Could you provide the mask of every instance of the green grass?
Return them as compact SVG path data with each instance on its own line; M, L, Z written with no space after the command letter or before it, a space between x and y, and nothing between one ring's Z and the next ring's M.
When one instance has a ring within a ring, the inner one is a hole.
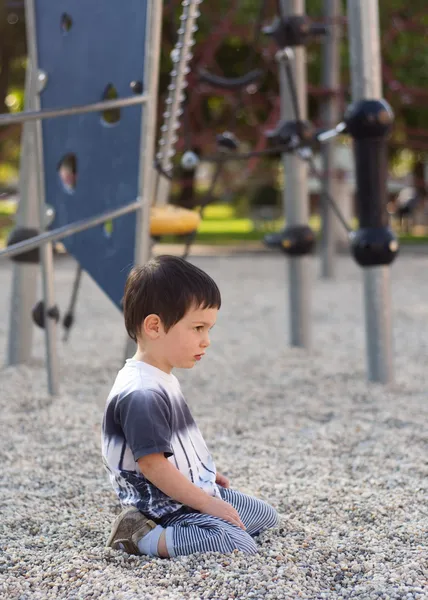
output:
M15 213L15 206L16 206L15 202L5 200L3 201L0 200L0 216L13 216Z
M227 220L203 220L198 229L199 234L229 234L237 234L239 235L251 233L254 229L254 223L249 219L231 219Z
M411 245L409 244L419 245L428 244L428 235L418 235L402 234L397 237L399 237L399 241L401 245Z
M224 204L222 205L209 205L205 207L204 214L204 221L211 220L227 220L235 218L235 210L232 205Z

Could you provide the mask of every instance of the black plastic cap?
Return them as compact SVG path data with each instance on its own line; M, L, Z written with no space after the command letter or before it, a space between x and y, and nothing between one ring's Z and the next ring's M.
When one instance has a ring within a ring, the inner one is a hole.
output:
M393 111L389 104L384 100L362 100L350 105L345 113L344 120L346 124L346 132L356 139L376 138L387 137L392 128L394 117Z
M45 326L45 309L43 301L39 301L34 307L32 311L32 317L35 324L39 327L43 329ZM56 323L58 323L60 316L59 308L55 305L46 311L48 318L54 319Z
M352 238L351 245L352 253L356 261L360 266L364 267L388 265L392 263L398 254L399 246L397 239L392 230L387 227L381 227L377 228L364 228L357 231Z
M144 89L142 81L137 81L139 80L135 81L132 81L130 85L131 90L136 94L142 94Z
M64 318L63 321L63 327L67 330L69 330L72 326L74 322L74 317L72 313L67 313Z
M263 240L265 245L272 249L282 250L285 254L293 256L302 256L310 254L314 251L316 243L316 237L313 231L309 226L303 225L299 226L293 226L287 227L278 232L267 234Z
M16 227L10 233L7 240L7 247L35 237L41 233L36 228L22 227ZM23 252L20 254L12 257L11 260L16 262L34 264L38 264L40 259L39 249L36 248L32 250Z
M311 254L314 251L316 243L316 238L312 229L306 225L294 226L286 227L282 233L281 248L284 253L291 256L302 256Z
M275 129L266 132L266 137L272 145L288 145L294 138L298 138L300 141L300 145L305 146L311 145L315 140L315 130L312 124L308 121L292 121L280 120Z

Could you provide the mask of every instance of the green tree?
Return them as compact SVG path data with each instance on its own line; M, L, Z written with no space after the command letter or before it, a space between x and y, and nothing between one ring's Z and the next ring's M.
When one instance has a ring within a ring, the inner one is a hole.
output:
M259 139L278 96L277 66L274 58L275 49L271 40L261 33L258 21L262 0L216 0L215 4L206 1L200 5L201 14L192 64L193 70L189 77L188 99L192 107L188 120L189 127L183 127L180 133L183 141L190 130L203 145L204 151L213 149L216 133L232 127L238 136L253 146ZM384 88L384 94L394 108L396 119L391 146L391 160L395 159L400 148L409 147L415 149L415 169L420 173L423 154L428 144L428 106L428 49L426 45L428 18L425 0L379 0L380 9ZM24 9L15 1L8 6L7 2L0 4L0 97L1 113L22 109L26 50ZM213 90L201 95L197 75L197 67L206 67L212 72L230 77L240 76L254 68L264 68L265 76L256 89L245 92L242 97ZM165 4L160 84L162 96L166 93L172 66L170 54L176 39L182 0L171 0ZM321 84L321 41L316 41L308 46L308 79L312 90L309 96L309 119L319 119L322 96L315 91ZM20 126L0 129L0 166L5 163L17 166L19 157ZM341 48L342 63L341 73L344 107L350 99L349 45L345 25ZM323 0L306 0L307 15L322 20ZM275 15L277 2L262 2L264 9L262 24L270 23ZM162 98L159 103L160 122L163 109ZM347 11L343 1L343 15Z
M9 9L6 2L0 5L0 113L7 113L11 110L23 110L23 93L25 73L26 39L23 7ZM19 145L21 126L15 125L0 128L0 186L3 178L10 173L10 166L17 168L19 163Z

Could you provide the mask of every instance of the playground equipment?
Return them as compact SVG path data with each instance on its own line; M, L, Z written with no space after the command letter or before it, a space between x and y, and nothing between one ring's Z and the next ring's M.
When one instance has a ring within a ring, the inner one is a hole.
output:
M199 215L165 206L173 174L172 161L189 60L200 0L184 0L178 40L173 53L173 68L158 153L154 161L155 123L161 16L158 3L131 0L122 15L121 27L126 28L125 37L103 2L88 22L86 7L77 2L72 16L62 14L60 8L34 8L34 0L27 0L27 17L30 58L27 112L0 117L0 125L20 120L32 126L34 166L22 165L36 181L40 223L37 230L15 232L14 243L0 253L0 258L21 256L15 266L15 287L20 293L13 293L11 341L21 345L28 332L18 331L17 317L29 303L21 272L23 256L40 247L44 286L44 300L33 308L33 317L46 331L49 392L58 392L58 369L56 360L55 329L59 317L54 300L52 276L52 243L60 239L79 263L72 300L64 322L70 323L82 269L88 272L119 309L126 276L134 262L145 262L150 255L150 236L187 232L197 225ZM315 171L313 149L345 132L354 138L360 230L353 233L346 223L355 260L365 271L369 379L386 383L392 379L390 324L387 289L388 265L394 260L399 246L387 225L385 191L387 171L386 144L394 116L388 104L380 99L377 6L372 0L352 0L348 8L352 39L354 103L349 107L342 122L332 129L317 131L307 122L304 104L305 82L302 56L309 37L326 33L304 16L304 1L293 0L294 13L285 13L283 1L281 14L265 32L279 45L277 57L281 82L282 112L280 123L268 134L270 147L241 154L233 135L222 135L218 141L224 152L203 159L217 163L216 175L226 160L246 160L256 156L283 153L287 175L287 226L275 242L289 257L292 345L309 346L309 292L307 262L316 239L308 224L306 176L307 165ZM102 37L121 35L123 58L93 52L95 76L84 86L80 71L81 57L76 49L82 47L78 24L82 22ZM207 72L200 74L211 85L235 90L261 76L256 71L237 79L218 78ZM340 213L331 195L325 195L339 217ZM195 157L187 157L189 168L197 164ZM359 88L365 80L373 83L372 88ZM46 232L48 207L52 229ZM63 108L67 97L72 100L72 108ZM370 47L370 58L359 56ZM129 88L134 95L120 98ZM53 32L56 25L72 23ZM38 49L35 38L42 40Z
M85 3L75 2L72 14L65 13L62 7L26 0L26 15L29 56L26 91L26 109L24 113L0 117L0 125L16 122L25 122L22 178L24 185L30 178L38 184L30 193L25 184L20 209L28 219L28 205L32 204L32 223L19 222L11 238L12 244L3 253L2 257L20 257L15 266L9 345L9 363L19 362L31 345L28 309L36 291L24 281L34 263L23 263L30 256L21 250L40 248L44 287L41 321L45 328L49 392L55 395L59 390L56 345L56 314L54 301L52 243L60 239L68 251L119 308L126 276L134 262L145 262L150 254L150 229L156 234L175 231L182 234L198 224L199 217L178 209L152 207L155 191L154 155L157 93L162 13L160 3L132 0L123 7L119 27L113 5L109 7L103 2L96 2L88 13ZM177 54L176 78L183 81L195 29L193 20L198 14L199 0L185 0ZM172 109L166 109L165 118L176 118L181 99L179 94ZM172 136L162 150L169 159L175 141ZM81 68L90 53L92 70L85 72ZM46 207L53 217L50 230L46 231ZM177 92L181 93L182 85L177 85ZM27 327L23 330L21 316ZM119 275L111 278L112 271ZM171 94L176 90L171 84Z
M364 279L367 346L367 359L369 380L387 383L393 379L392 350L392 329L391 322L388 265L392 263L398 253L398 243L388 224L386 184L388 175L387 158L387 139L392 128L393 114L387 102L381 99L381 82L378 3L370 0L348 0L348 15L350 39L353 102L345 113L343 122L331 130L315 135L316 139L323 144L339 134L348 134L353 137L357 187L357 214L359 221L359 230L355 232L344 222L336 205L326 189L325 196L347 229L354 258L363 269ZM302 167L297 168L295 159L285 158L287 186L287 228L275 239L290 256L289 264L292 344L309 347L309 298L308 271L303 262L311 250L307 225L307 176ZM303 27L304 0L293 0L293 3L282 1L282 17L270 33L281 46L278 57L282 74L281 83L288 77L288 89L283 83L281 87L283 114L288 116L294 110L295 121L281 123L276 130L292 132L295 139L296 155L308 162L311 168L315 170L310 141L310 125L304 122L300 103L305 89L302 54L293 74L288 62L294 48L297 54L307 42L311 28ZM298 16L285 13L292 5Z
M350 233L352 252L357 263L364 269L365 306L369 380L387 383L393 379L392 338L388 266L392 263L398 253L398 242L388 225L386 185L388 172L387 161L387 139L392 128L393 114L387 102L381 99L381 77L378 4L369 0L352 1L348 0L348 11L352 72L352 90L353 102L345 114L344 125L340 124L336 129L349 134L353 138L355 159L357 188L357 213L359 220L359 231ZM327 133L320 140L332 139Z
M366 315L367 357L369 380L389 383L393 378L391 318L390 311L388 265L393 262L398 252L398 242L388 225L386 182L388 174L387 159L387 142L393 123L393 112L388 103L381 98L381 90L378 7L376 2L365 0L349 2L348 13L352 67L353 102L345 113L343 121L330 129L318 132L306 119L306 79L304 71L304 48L313 37L325 34L325 28L312 23L304 14L304 0L280 1L281 14L264 32L273 38L278 47L277 57L281 87L281 120L268 135L273 148L244 154L234 153L226 160L240 160L262 155L283 153L286 181L284 206L287 226L281 233L267 236L268 245L281 248L288 256L290 308L290 344L310 349L311 343L310 308L310 275L308 259L315 246L315 236L308 225L309 215L307 184L307 169L318 175L314 162L313 149L343 134L351 135L354 144L357 190L357 216L359 220L359 231L353 231L342 215L328 188L324 192L325 199L347 232L354 258L363 269L364 277ZM218 87L233 89L236 82L204 73L205 80ZM240 81L251 79L252 73Z

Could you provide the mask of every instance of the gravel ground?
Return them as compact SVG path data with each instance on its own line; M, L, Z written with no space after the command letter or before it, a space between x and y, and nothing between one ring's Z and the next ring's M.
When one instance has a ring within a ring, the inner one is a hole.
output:
M197 599L428 598L428 372L426 365L428 338L428 257L401 255L392 269L396 383L389 388L366 383L362 276L356 265L348 257L340 257L336 282L319 281L317 260L313 265L313 352L288 348L286 270L282 256L270 255L203 257L191 259L215 277L221 288L224 302L206 359L191 371L177 373L199 425L216 459L217 467L230 477L233 487L267 500L280 511L280 527L260 536L258 556L208 554L172 560L148 559L105 550L104 545L118 506L100 461L99 432L106 396L123 358L124 330L120 314L85 275L77 319L69 344L59 343L62 387L60 396L51 401L47 395L42 331L35 331L34 358L29 366L0 370L1 442L0 599ZM0 266L0 359L4 362L9 309L10 264ZM61 259L56 266L56 286L59 305L63 312L68 304L75 264L69 259Z

